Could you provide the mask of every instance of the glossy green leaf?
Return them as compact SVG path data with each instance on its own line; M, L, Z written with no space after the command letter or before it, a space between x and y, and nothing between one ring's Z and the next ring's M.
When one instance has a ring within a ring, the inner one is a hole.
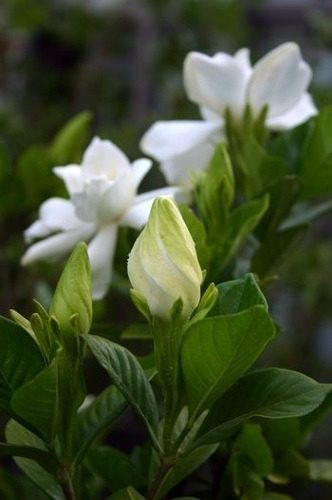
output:
M95 439L109 428L114 421L120 416L127 406L127 402L115 386L110 386L103 391L85 408L79 411L76 421L74 439L74 445L76 460L80 461L83 457L86 450Z
M39 204L46 199L51 196L61 195L65 190L61 182L56 176L52 174L52 169L54 164L48 147L43 145L32 145L19 157L17 168L17 179L21 184L21 191L17 190L21 197L16 200L16 212L19 206L21 210L29 211L36 210ZM18 195L14 191L13 196ZM30 182L32 178L35 182ZM22 196L21 192L24 192L24 196Z
M145 479L136 468L128 455L110 446L99 446L90 450L87 455L87 460L91 469L104 480L107 485L113 490L117 490L130 485L136 488L139 488L145 485L146 481Z
M262 500L294 500L288 495L282 494L275 492L265 492L263 495Z
M64 500L64 496L61 488L57 482L54 475L44 470L44 468L33 460L26 458L15 457L14 459L19 468L37 485L54 500ZM11 419L7 424L5 433L8 443L20 446L30 446L46 452L46 448L43 441L15 421Z
M103 368L107 371L113 382L148 428L151 437L155 446L159 447L155 433L158 426L158 414L157 403L151 386L141 366L134 356L125 348L104 338L96 336L88 336L87 341L91 351Z
M51 442L54 440L59 416L58 399L58 362L56 357L49 366L42 371L34 378L16 390L11 400L11 405L15 412L23 419L39 431L47 442Z
M0 407L11 414L12 412L10 404L10 400L14 391L33 378L36 374L44 369L45 365L42 357L37 345L28 333L15 323L0 316Z
M136 491L133 487L129 486L129 487L120 490L111 495L110 500L145 500L145 496L144 498L140 493Z
M320 459L322 460L309 460L309 476L311 480L328 482L332 482L332 460L326 460Z
M269 196L269 206L258 226L255 232L258 236L260 240L264 240L267 236L272 234L279 228L283 221L288 215L292 207L297 200L297 196L299 191L299 182L297 177L293 175L289 175L282 178L276 183L271 186L268 192Z
M313 432L317 426L321 423L322 420L332 413L332 384L326 384L326 395L325 399L321 403L321 404L310 413L300 418L300 422L301 430L305 436Z
M249 458L254 467L256 472L262 477L264 477L272 472L274 464L273 456L270 448L265 438L264 437L260 426L256 424L246 424L241 431L234 444L234 449L239 450Z
M179 209L186 225L187 226L194 241L198 259L202 269L206 269L210 260L211 256L211 249L207 243L207 237L205 229L203 224L190 208L186 205L179 205Z
M60 330L64 333L75 334L87 334L90 328L92 319L91 279L89 260L87 254L87 248L85 243L82 242L77 245L67 261L66 265L57 285L49 311L51 316L53 315L59 324ZM76 314L77 322L72 320Z
M266 311L264 306L256 306L236 314L207 318L195 324L189 328L184 337L181 354L183 371L189 403L190 412L197 414L210 407L255 361L269 341L273 338L275 331L273 323Z
M268 208L269 204L269 199L267 195L264 196L241 205L232 212L229 218L225 233L223 236L223 242L219 251L218 254L224 265L238 250L244 243L247 238L259 222Z
M312 128L303 147L300 175L301 187L302 187L301 194L302 198L306 199L310 199L327 194L331 194L332 190L332 149L330 133L332 125L332 106L328 106L321 111L314 121Z
M176 464L170 471L165 480L162 484L157 497L159 499L165 498L166 494L180 482L188 476L195 470L203 463L207 461L210 456L216 451L217 447L216 445L209 445L207 446L201 446L182 456L178 460Z
M218 298L218 294L219 292L217 288L214 283L210 283L210 284L202 296L198 306L195 311L194 315L190 321L190 324L193 324L195 322L200 321L208 315L208 314L213 308Z
M2 443L0 441L0 456L4 456L19 457L28 458L36 462L43 467L46 471L54 473L56 472L58 463L54 456L53 456L45 449L41 449L33 446Z
M243 278L222 283L216 286L219 292L217 301L215 305L208 315L211 316L238 313L256 305L262 305L267 311L268 307L267 302L255 279L254 275L250 273Z
M241 170L244 174L244 181L245 191L248 198L254 197L264 192L279 179L288 173L287 163L282 158L270 154L252 135L247 135L242 142L242 150L238 155L236 151L235 154L238 158Z
M195 200L197 205L206 230L208 243L215 243L222 235L222 230L225 226L227 219L229 210L232 204L234 195L234 180L232 168L226 148L222 145L218 145L212 158L209 167L205 172L201 173L195 187Z
M48 364L55 354L57 349L59 345L59 336L58 325L54 324L50 316L43 306L39 302L35 300L34 303L38 313L33 313L30 319L31 326L37 339L38 344L43 355Z
M81 159L83 149L86 143L88 137L92 115L89 111L83 111L70 120L56 136L51 147L51 153L54 160L58 165L64 165L68 163L79 163Z
M303 439L303 436L301 432L301 424L300 426L301 419L298 417L287 417L289 418L267 419L258 419L264 431L264 434L274 452L279 452L290 447L299 447Z
M252 263L251 270L258 275L262 279L272 273L293 248L297 245L303 236L307 229L307 225L303 225L281 231L276 232L265 240L255 253L252 259Z
M153 340L151 330L149 325L145 323L132 323L125 329L121 335L122 340L123 339L130 340L140 340L144 341L149 340Z
M274 473L275 473L277 477L280 477L287 480L292 477L309 478L309 462L299 451L291 447L289 447L280 452L276 455L276 460Z
M287 229L295 227L304 224L308 223L321 216L331 212L332 210L332 200L327 201L316 205L311 205L307 203L299 203L295 205L292 211L288 217L284 221L281 225L279 229Z
M204 444L218 442L220 438L224 439L224 432L236 426L253 417L259 417L273 419L301 416L309 413L319 406L325 398L330 387L319 383L303 374L290 370L274 368L268 368L254 371L244 376L235 383L215 404L203 425L201 433L205 435L199 439L199 443Z

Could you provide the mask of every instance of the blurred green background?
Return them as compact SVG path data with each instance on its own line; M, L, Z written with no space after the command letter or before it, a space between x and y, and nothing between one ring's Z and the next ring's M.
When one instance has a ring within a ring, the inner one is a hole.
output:
M110 139L123 149L132 160L142 155L137 145L142 134L156 119L197 118L199 110L186 99L182 84L182 61L189 51L196 50L210 54L219 51L233 52L244 45L251 48L252 62L280 43L291 40L299 44L305 58L313 68L312 92L318 106L332 104L332 0L268 0L262 1L198 0L1 0L0 8L0 313L7 316L9 308L15 308L25 315L32 312L31 298L36 297L46 303L63 266L38 265L27 269L20 268L19 262L25 247L21 233L36 217L40 203L50 196L65 194L62 185L50 172L56 160L67 160L56 155L54 137L67 121L82 111L88 110L92 113L81 115L86 131L84 142L76 147L84 148L94 134ZM271 310L284 332L265 354L265 362L302 371L322 381L331 381L332 375L332 219L328 214L315 223L288 263L282 267L279 280L269 290ZM128 324L132 309L126 295L120 273L111 292L96 308L97 330L110 321L118 332ZM331 434L328 420L318 432L310 448L311 456L328 457L332 448ZM296 485L296 498L332 498L330 487L306 485ZM164 182L156 167L143 188L156 187ZM118 272L125 267L120 263Z

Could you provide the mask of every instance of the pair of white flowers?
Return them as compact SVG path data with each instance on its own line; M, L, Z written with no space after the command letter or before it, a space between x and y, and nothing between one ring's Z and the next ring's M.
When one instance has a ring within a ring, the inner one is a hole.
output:
M39 219L26 230L25 237L28 243L41 238L27 250L22 260L24 265L40 260L52 261L65 256L79 240L89 241L88 252L92 269L94 298L102 298L106 293L112 277L112 261L116 246L116 239L119 226L124 225L140 229L146 223L154 199L161 195L173 196L180 191L180 186L190 186L191 172L206 168L213 153L216 143L224 139L225 113L228 108L235 120L240 121L247 104L256 116L264 107L268 107L266 125L271 130L285 130L301 124L317 112L307 89L311 78L311 69L302 59L298 46L293 43L286 43L270 52L252 67L250 63L248 49L241 49L233 56L221 52L212 57L195 52L188 54L184 64L184 83L189 99L199 105L203 120L157 122L146 132L141 143L142 150L158 160L168 183L176 185L137 195L138 186L151 167L151 160L141 159L131 164L126 156L112 143L95 138L85 152L82 164L54 168L54 173L63 180L71 199L52 198L44 202L40 208ZM156 275L151 278L160 301L161 286L158 282L158 269L163 273L163 266L156 263ZM170 218L169 231L171 236L175 230L174 219ZM139 278L147 289L146 277L141 274ZM129 278L137 284L132 267ZM161 239L156 247L164 244ZM186 279L188 268L182 279Z
M196 52L189 53L184 62L183 81L188 98L198 106L203 120L169 121L157 121L144 135L141 142L141 149L160 162L160 166L168 183L187 185L191 183L190 173L207 167L217 143L225 138L225 112L229 109L234 121L240 122L247 104L255 117L267 106L266 127L271 130L280 131L290 129L303 123L318 112L307 90L312 76L310 67L302 58L299 47L294 43L285 43L270 52L252 66L250 62L250 54L247 48L240 49L233 57L221 51L212 57Z

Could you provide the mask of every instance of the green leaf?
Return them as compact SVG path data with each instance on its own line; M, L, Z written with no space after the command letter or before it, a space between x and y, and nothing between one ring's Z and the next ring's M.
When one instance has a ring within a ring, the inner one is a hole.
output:
M26 458L22 458L16 457L14 460L20 469L37 485L54 500L64 500L64 496L61 488L56 481L55 476L46 471L37 463L33 460ZM25 428L12 419L7 424L5 432L8 443L19 446L30 446L46 452L46 448L44 444L40 439Z
M0 456L23 457L31 459L38 463L44 469L49 472L54 473L56 472L58 463L54 456L53 456L47 451L43 449L37 448L33 446L21 445L2 443L0 441Z
M205 172L201 173L195 187L195 200L204 223L206 230L209 243L214 241L219 237L227 219L229 209L232 204L234 195L234 179L233 172L229 157L225 147L221 144L217 146L208 168Z
M266 311L268 308L267 302L255 279L254 275L251 273L242 278L222 283L216 286L219 292L217 302L209 314L211 316L237 313L245 310L257 305L263 305Z
M252 259L252 263L251 270L255 273L262 279L268 276L279 264L287 253L288 256L292 248L296 246L307 230L307 225L303 225L277 232L268 237L261 245L255 253Z
M59 165L63 165L69 163L79 163L81 159L82 151L86 143L88 137L92 115L89 111L85 111L80 113L70 120L61 131L57 134L51 147L51 153L55 162Z
M144 497L138 492L133 488L130 485L128 488L120 490L111 495L110 500L145 500L145 497Z
M170 471L165 480L162 484L157 497L161 499L165 498L166 494L180 482L188 476L203 463L207 461L210 456L216 451L217 447L216 445L210 445L206 446L201 446L193 450L189 453L182 456L178 459L175 465Z
M311 480L328 482L332 482L332 460L309 460L309 476Z
M85 243L81 242L75 248L68 260L56 288L50 308L50 315L55 317L63 333L75 334L87 334L90 329L92 317L91 281L90 266L87 251L87 247ZM73 321L74 315L77 315L77 321ZM79 329L78 333L75 328Z
M38 301L34 300L34 303L38 312L33 314L30 319L31 328L33 329L38 344L43 355L45 360L49 363L55 354L57 349L59 346L59 336L58 325L54 323L48 313L44 308Z
M88 463L93 472L101 477L110 488L114 491L130 485L136 488L139 488L145 485L146 481L136 468L128 455L112 447L101 446L96 448L92 448L88 453L87 457Z
M79 411L76 421L74 438L75 460L80 461L83 457L85 452L93 441L104 432L108 429L111 424L120 416L127 406L126 401L115 386L110 386L102 392L85 408Z
M278 493L274 492L265 492L263 495L262 500L293 500L291 499L293 498L288 495Z
M332 200L327 201L313 206L306 203L299 203L295 205L293 210L290 214L288 218L281 224L280 229L287 229L295 227L304 224L310 223L312 220L332 211Z
M134 356L127 349L104 338L96 336L88 336L87 341L91 351L103 368L107 371L113 382L148 428L152 440L155 446L159 447L158 441L155 434L158 427L158 414L157 403L151 386L141 366Z
M218 297L219 292L217 288L214 283L210 283L210 284L202 296L198 306L194 313L194 317L190 320L190 324L201 320L212 310L215 303Z
M259 417L271 419L275 419L300 416L309 413L322 403L329 389L323 384L319 383L303 374L290 370L274 368L269 368L254 371L244 376L235 383L216 403L202 426L201 433L205 435L198 439L200 444L214 443L218 442L220 437L223 438L225 430L236 426L253 417Z
M220 250L217 252L224 265L238 250L242 246L246 239L257 225L268 208L269 204L269 199L268 195L264 195L264 196L241 205L234 210L231 214L228 221Z
M202 269L207 269L211 256L211 247L208 246L207 241L207 237L205 229L203 224L190 208L186 205L182 204L178 207L186 225L187 226L194 241L199 262Z
M260 426L256 424L247 424L242 429L234 444L234 449L239 450L247 456L254 466L256 472L262 477L264 477L272 472L274 464L273 456L270 448L265 438L264 437Z
M45 367L41 354L35 342L27 332L15 323L0 316L0 407L11 415L12 413L10 402L13 392L30 380Z
M276 454L276 461L274 474L278 477L283 479L287 481L291 477L309 478L309 464L308 460L299 453L296 449L290 447L285 449L280 453Z
M272 321L266 311L264 306L256 306L236 314L207 318L190 327L184 337L181 354L183 371L189 403L190 412L195 411L195 415L210 407L254 362L261 353L268 341L272 339L275 333L275 329Z
M310 199L327 194L332 193L332 149L330 133L332 125L332 106L328 106L321 111L314 121L311 129L303 148L300 174L301 188L302 186L301 195L303 199Z
M289 214L290 210L295 202L299 191L299 182L297 177L288 175L282 178L276 183L271 186L268 192L269 196L269 206L258 226L256 232L260 239L264 241L268 235L272 235L279 227L286 216Z
M152 334L151 331L150 326L145 323L132 323L125 329L121 335L122 340L123 339L130 340L153 340Z
M15 391L11 400L11 404L15 412L41 434L47 443L53 443L57 435L61 446L61 453L67 457L71 454L72 436L72 425L78 408L81 404L85 395L84 381L82 379L81 366L79 356L76 360L64 349L60 349L56 354L49 366L37 374L37 376Z
M252 134L245 137L242 143L243 149L238 156L241 169L244 175L245 190L247 197L252 198L264 192L279 179L288 173L287 163L282 158L272 155L264 149L258 142Z
M18 415L40 432L46 442L50 443L54 440L59 416L58 413L58 362L56 357L49 366L39 373L36 377L25 384L15 391L11 400L11 406Z
M325 398L318 407L314 409L314 411L304 416L300 420L301 432L305 435L312 433L315 429L325 417L331 414L332 410L332 384L326 384L326 394L327 394Z
M213 175L210 174L215 172L216 178L220 177L222 179L224 188L223 191L223 195L225 202L225 206L228 207L232 206L234 196L235 188L235 183L233 171L230 158L225 145L220 143L216 148L214 155L212 158L208 173L212 187L214 182Z
M28 333L38 345L38 341L36 336L32 328L29 320L16 311L12 309L10 309L10 316L12 320Z
M264 435L268 441L274 452L279 452L290 447L299 447L302 441L303 437L301 432L300 419L299 417L288 417L290 418L270 419L259 419L264 432Z
M46 146L33 145L26 150L20 157L18 161L17 172L17 179L21 184L20 193L24 192L24 196L20 195L20 198L16 202L16 212L20 206L21 211L35 210L41 202L51 196L60 195L65 192L64 188L58 178L51 173L54 166L49 150ZM35 182L30 182L32 178Z

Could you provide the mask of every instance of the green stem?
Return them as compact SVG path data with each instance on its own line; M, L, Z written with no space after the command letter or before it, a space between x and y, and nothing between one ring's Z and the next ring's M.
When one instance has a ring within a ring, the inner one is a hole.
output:
M57 474L58 480L59 483L63 491L66 500L76 500L76 497L70 471L67 465L63 464L62 464L59 469Z
M174 466L175 460L168 460L164 458L160 465L148 491L147 496L147 500L157 500L159 496L160 489L165 479L169 472L172 468Z

